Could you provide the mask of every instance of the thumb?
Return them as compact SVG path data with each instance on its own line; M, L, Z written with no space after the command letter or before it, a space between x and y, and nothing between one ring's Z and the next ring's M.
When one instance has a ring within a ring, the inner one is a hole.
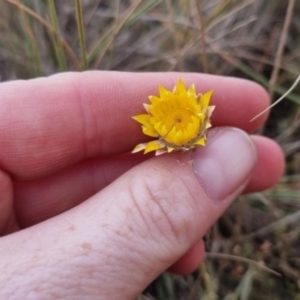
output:
M200 241L207 230L224 211L237 195L242 191L246 184L256 161L256 151L249 137L241 130L229 128L211 130L208 145L194 152L181 153L152 158L130 170L106 188L79 206L57 217L12 235L2 238L0 245L0 267L5 268L6 272L2 278L0 295L1 299L79 299L134 299L152 280L169 267Z

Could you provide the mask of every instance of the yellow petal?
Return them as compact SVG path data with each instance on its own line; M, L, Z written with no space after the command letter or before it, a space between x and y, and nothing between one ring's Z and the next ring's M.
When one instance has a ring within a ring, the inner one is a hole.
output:
M174 93L178 95L181 94L186 94L187 90L186 92L186 88L185 85L182 79L179 79L179 80L174 89Z
M188 89L187 91L188 95L189 96L196 95L195 85L193 83Z
M142 115L133 116L132 118L141 124L145 125L149 125L150 123L150 117L152 117L148 114L140 114Z
M203 137L201 138L194 143L196 145L205 146L205 138Z
M160 149L161 149L165 146L164 143L163 143L159 141L152 141L148 143L147 143L144 153L145 154L150 152L153 151Z
M154 129L152 125L150 126L143 126L143 130L142 128L144 134L145 134L152 137L158 137L159 135L155 129Z
M205 108L206 107L208 107L213 91L212 89L211 91L209 91L202 95L200 99L200 105Z
M171 92L164 87L165 86L159 85L159 86L159 93L161 98L170 93ZM155 98L157 98L156 96ZM151 99L150 101L152 101Z
M162 100L158 97L156 96L150 96L148 97L152 105L153 104L158 103Z

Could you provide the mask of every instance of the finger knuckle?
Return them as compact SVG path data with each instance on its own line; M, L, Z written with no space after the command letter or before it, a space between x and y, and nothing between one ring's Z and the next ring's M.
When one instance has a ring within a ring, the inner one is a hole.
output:
M148 172L147 176L132 178L128 186L131 200L134 206L142 220L143 224L145 224L153 235L159 234L163 235L168 240L179 239L190 234L191 228L191 218L195 212L194 201L194 196L189 185L186 181L172 172L165 170L153 169Z

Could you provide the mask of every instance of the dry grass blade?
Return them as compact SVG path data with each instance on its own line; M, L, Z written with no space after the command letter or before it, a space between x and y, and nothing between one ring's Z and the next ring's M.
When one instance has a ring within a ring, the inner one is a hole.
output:
M300 75L299 75L294 83L289 90L285 93L277 100L271 105L267 108L258 114L249 121L251 122L256 119L267 111L269 110L276 105L281 101L289 94L291 93L293 89L297 86L300 81Z
M280 219L279 220L268 225L263 228L244 237L245 239L252 238L258 236L264 235L278 228L280 228L288 225L298 221L300 218L300 210L294 213Z
M99 57L97 59L94 65L94 69L97 69L99 66L108 49L110 48L114 41L115 36L118 34L124 25L125 24L136 9L141 3L143 1L139 0L136 0L131 6L128 10L125 16L121 22L117 25L115 26L115 30L112 30L113 34L110 35L110 38Z
M250 296L252 288L253 282L253 281L255 274L254 270L251 268L247 270L240 282L239 286L237 287L235 291L235 295L237 295L237 299L244 300L248 300Z
M94 4L94 6L86 19L85 24L86 27L90 22L95 14L102 0L98 0L92 4Z
M254 3L257 0L250 0L245 2L239 3L231 10L222 15L223 14L219 14L215 19L210 19L210 22L206 22L209 24L206 26L206 30L207 32L211 30L221 23L222 22L233 17L242 10L248 6Z
M235 0L222 0L224 1L219 1L219 3L215 8L210 15L209 19L207 20L207 24L209 24L216 19L225 11L230 7Z
M288 138L297 131L300 126L300 107L299 107L292 122L290 126L278 136L277 136L275 140L279 143L281 143Z
M256 81L265 86L268 86L268 82L267 78L260 74L255 72L255 71L248 66L242 62L235 59L232 54L228 52L222 51L215 47L214 45L210 44L210 46L212 50L223 58L223 59L234 67L241 71L251 78L252 78ZM298 83L297 81L297 84L293 84L292 88L291 89L287 90L281 86L276 86L275 89L276 92L282 95L288 99L300 105L300 100L298 96L298 95L292 93L292 91L295 87ZM269 107L258 115L262 114L278 103L278 99L275 103L273 103L271 107ZM251 121L252 121L259 116L255 116ZM295 80L298 81L298 79ZM210 43L210 39L209 42Z
M202 262L202 264L200 266L200 272L201 276L203 279L205 287L206 292L207 300L216 300L217 298L215 294L213 286L211 277L206 268L206 266L204 262Z
M269 90L270 98L274 97L273 96L274 90L277 80L282 60L282 57L287 38L289 29L291 22L294 8L295 4L295 0L289 0L288 6L284 23L280 38L279 46L276 54L274 67L273 70L270 81L269 86Z
M28 20L23 8L19 0L17 0L18 8L20 12L22 21L23 22L26 33L29 40L30 48L35 70L35 75L37 76L42 74L41 60L40 59L39 51L35 37L35 36L31 27Z
M258 268L262 269L279 277L281 277L281 274L253 260L238 256L227 254L220 253L216 253L206 252L206 256L207 258L220 259L226 259L244 262L252 265L257 267Z
M60 33L56 31L54 27L46 20L27 7L22 4L20 4L20 6L26 13L30 15L44 26L49 32L51 34L55 35L60 40L62 44L65 49L66 53L68 53L69 57L73 63L75 68L75 69L79 70L80 68L80 64L75 55L73 51L66 41L63 38L60 34ZM13 0L4 0L7 2L17 7L18 7L18 5L17 1Z
M180 71L182 68L182 63L180 50L180 46L178 34L176 29L176 25L174 21L174 11L171 0L166 0L166 5L169 12L169 20L168 25L169 29L174 41L175 50L176 62L177 63L173 64L172 69L173 70L175 66L179 66L178 67Z
M204 72L207 73L209 72L209 67L207 54L206 45L205 32L205 28L202 11L202 4L200 0L195 0L195 4L197 9L198 16L200 25L201 35L202 51L202 61Z

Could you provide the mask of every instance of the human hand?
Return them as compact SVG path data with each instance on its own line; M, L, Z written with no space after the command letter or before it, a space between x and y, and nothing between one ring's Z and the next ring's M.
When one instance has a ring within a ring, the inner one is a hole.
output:
M67 73L40 79L2 83L0 87L0 229L3 236L0 240L0 250L1 282L0 299L133 299L155 278L166 269L185 274L195 269L204 257L203 237L209 228L241 192L259 191L272 186L282 174L284 163L282 153L276 144L268 139L256 136L249 137L244 131L252 132L264 122L266 116L262 116L253 122L249 122L251 118L268 106L268 96L260 86L245 80L197 74L156 73L140 74L95 71L82 73ZM212 118L213 126L231 126L240 128L221 127L210 130L207 146L188 153L181 153L152 157L128 153L136 144L145 140L137 123L130 118L140 112L147 96L156 92L159 83L171 89L180 76L188 85L194 83L200 93L214 88L213 104L217 106Z

